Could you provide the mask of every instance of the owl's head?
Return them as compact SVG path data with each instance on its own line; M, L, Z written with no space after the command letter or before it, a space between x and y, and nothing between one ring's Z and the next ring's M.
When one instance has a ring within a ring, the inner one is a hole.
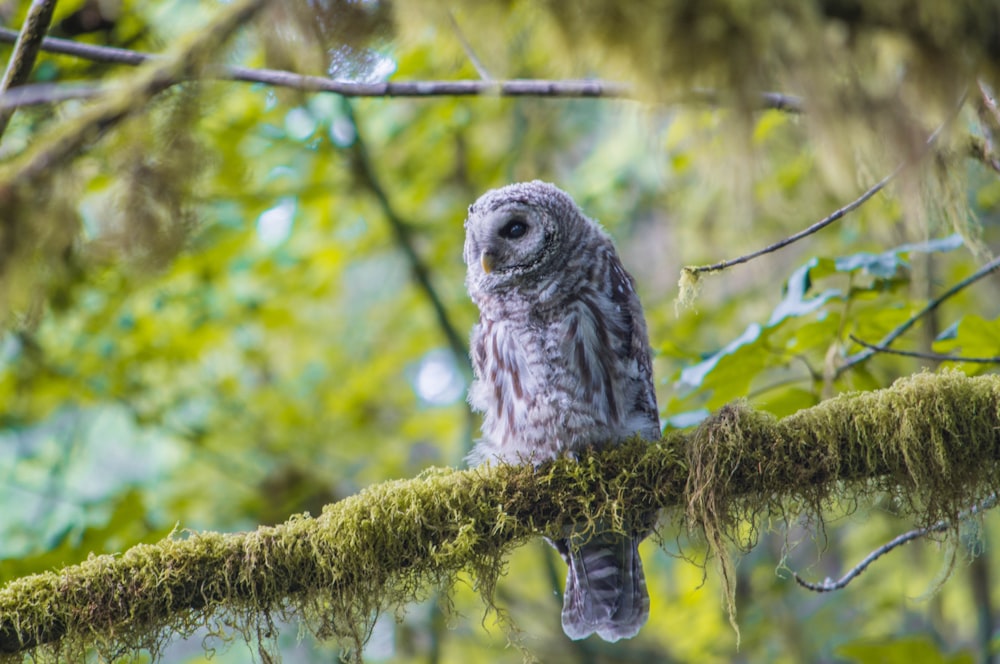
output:
M463 258L468 268L467 282L470 288L485 292L502 291L538 279L541 275L558 273L558 266L568 258L568 251L588 235L587 226L597 226L584 216L570 196L554 185L536 180L531 182L514 184L487 192L471 206L465 223L466 235Z

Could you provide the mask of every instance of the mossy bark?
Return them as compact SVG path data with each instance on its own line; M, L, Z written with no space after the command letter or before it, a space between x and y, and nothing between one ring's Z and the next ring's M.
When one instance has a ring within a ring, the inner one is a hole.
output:
M725 562L727 544L753 545L736 534L761 514L815 512L831 497L858 497L889 490L899 497L904 510L919 524L950 518L997 488L1000 453L1000 376L969 377L952 372L915 375L884 390L840 396L781 420L740 403L727 406L691 434L672 433L656 446L634 441L574 460L564 459L540 468L505 466L429 471L414 479L381 483L326 508L319 517L298 516L281 525L238 534L193 533L130 549L120 556L94 556L80 565L18 579L0 589L0 653L18 661L25 651L64 657L78 656L90 647L110 656L142 648L155 651L173 635L190 633L203 625L241 630L247 636L271 624L272 616L301 617L314 632L360 645L366 637L375 611L403 604L451 582L458 570L470 571L488 602L508 552L533 536L558 533L568 521L596 520L627 530L632 517L653 508L674 507L692 529L702 532Z

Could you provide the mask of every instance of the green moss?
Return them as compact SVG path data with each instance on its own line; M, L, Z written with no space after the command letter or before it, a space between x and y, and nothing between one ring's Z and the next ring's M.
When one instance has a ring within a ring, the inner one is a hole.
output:
M687 308L692 306L697 297L700 284L700 274L695 267L688 266L682 269L678 283L678 295L675 304L675 309Z
M82 564L13 581L0 590L0 652L18 660L29 649L41 658L79 659L90 648L109 658L141 648L156 653L168 639L206 626L219 633L237 632L265 649L274 632L273 618L299 617L316 636L335 639L359 651L378 612L396 609L452 584L460 571L469 571L489 607L509 551L539 534L558 536L569 523L589 523L626 532L640 526L645 514L663 507L683 508L688 528L704 535L719 560L731 605L734 591L732 551L752 548L758 528L772 515L813 515L822 523L822 507L835 497L850 503L889 491L900 500L902 512L921 525L949 519L998 488L997 461L1000 457L1000 378L944 373L915 375L884 390L838 397L781 420L738 403L725 407L691 434L673 433L656 446L633 440L574 461L565 458L534 471L530 467L498 466L459 471L435 469L413 479L381 483L326 508L319 517L298 516L281 525L240 534L190 534L131 549L120 556L96 556Z

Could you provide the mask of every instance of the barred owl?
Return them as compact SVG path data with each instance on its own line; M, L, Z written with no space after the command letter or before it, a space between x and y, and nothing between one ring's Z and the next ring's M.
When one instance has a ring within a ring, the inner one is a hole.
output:
M650 440L659 440L660 430L645 321L631 276L624 270L610 238L594 220L587 218L569 195L550 184L534 180L489 191L469 208L464 249L469 294L480 310L480 318L472 333L471 352L475 377L468 396L472 408L483 413L482 436L468 458L474 464L492 459L539 464L565 453L572 455L586 447L614 443L636 434ZM656 513L646 515L631 537L599 530L592 536L582 534L582 528L566 529L564 538L552 542L568 565L561 622L568 637L579 640L595 632L607 642L634 636L648 618L649 600L637 547L652 525Z

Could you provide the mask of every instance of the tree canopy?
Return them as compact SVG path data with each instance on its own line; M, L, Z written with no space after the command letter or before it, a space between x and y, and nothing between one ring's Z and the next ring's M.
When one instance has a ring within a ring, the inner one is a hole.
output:
M1000 337L996 269L1000 112L1000 2L869 1L488 3L77 1L0 4L0 224L0 551L0 652L80 655L139 662L150 651L165 661L244 661L249 654L317 662L351 650L369 661L470 661L787 660L906 661L918 650L946 661L984 661L995 648L994 530ZM665 437L652 449L630 445L575 465L459 470L479 428L463 399L470 375L465 341L476 313L464 290L461 243L466 206L488 188L535 178L554 181L609 230L637 283L649 325ZM652 601L651 621L632 642L570 642L558 627L562 565L539 537L567 519L620 518L640 503L666 507L656 536L642 545ZM81 577L112 585L88 616L37 622L42 593ZM820 596L794 582L836 578L914 527L922 537L881 557L844 588ZM152 599L176 612L129 623L128 582L142 588L142 570L158 570ZM168 562L164 550L235 565L193 586L184 583L218 568ZM328 566L304 571L287 560L348 564L353 584L340 585ZM331 526L344 516L379 526L353 541ZM69 624L92 624L91 637L59 645ZM50 625L24 644L19 624Z

